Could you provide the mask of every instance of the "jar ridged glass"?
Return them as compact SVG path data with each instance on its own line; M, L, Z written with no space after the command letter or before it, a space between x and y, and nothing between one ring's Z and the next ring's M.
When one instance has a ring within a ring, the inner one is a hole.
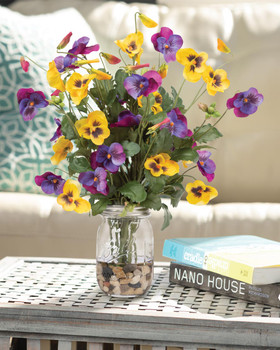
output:
M149 220L150 212L147 208L136 207L132 212L127 212L126 216L121 216L124 206L113 205L108 207L102 214L103 219L98 229L96 244L97 281L102 291L107 294L117 297L134 297L142 295L147 292L152 283L153 275L153 258L154 250L153 231Z

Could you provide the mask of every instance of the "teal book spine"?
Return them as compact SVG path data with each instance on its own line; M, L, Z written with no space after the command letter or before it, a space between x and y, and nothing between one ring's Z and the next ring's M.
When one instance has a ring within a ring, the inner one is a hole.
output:
M165 240L163 248L163 256L167 257L176 261L182 262L190 265L195 267L204 268L205 255L205 251L197 248L193 248L190 246L183 246L182 244L178 243L174 240Z

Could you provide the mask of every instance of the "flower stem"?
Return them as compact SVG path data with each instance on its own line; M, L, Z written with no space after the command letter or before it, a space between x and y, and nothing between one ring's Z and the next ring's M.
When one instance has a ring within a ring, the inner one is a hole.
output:
M197 101L206 91L206 89L200 94L199 94L204 85L205 84L203 84L198 91L196 95L191 103L187 109L186 112L194 105Z
M142 174L142 170L144 166L146 160L154 143L157 138L157 133L153 138L152 142L151 142L147 151L141 164L139 169L138 182L140 182Z
M228 109L225 110L225 111L219 119L206 131L202 134L200 136L196 141L197 141L211 130L218 124L225 115L227 113Z
M27 56L25 56L26 58L34 64L38 66L38 67L46 72L48 71L40 65L29 57Z

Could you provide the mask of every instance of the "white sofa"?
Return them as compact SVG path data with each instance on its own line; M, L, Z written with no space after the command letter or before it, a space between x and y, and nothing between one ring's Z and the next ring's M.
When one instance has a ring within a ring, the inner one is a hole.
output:
M161 253L164 239L182 236L209 236L243 234L255 234L280 241L280 183L279 179L280 165L278 153L280 148L279 95L280 71L278 65L280 57L280 5L278 1L196 1L162 1L156 5L136 3L128 4L118 1L104 1L80 0L74 1L35 0L17 0L9 6L9 11L14 11L20 14L17 18L25 23L36 23L36 34L49 39L54 34L46 31L45 24L52 22L52 30L67 34L72 24L78 34L83 30L100 44L103 51L117 54L118 50L113 41L124 37L133 30L133 15L137 10L151 17L162 26L168 26L183 37L185 47L191 47L198 51L208 51L211 64L219 66L230 58L216 50L217 36L226 41L233 53L233 61L224 67L227 71L231 84L230 89L214 98L206 97L205 102L216 101L220 111L224 109L226 99L233 96L237 90L244 91L254 85L264 96L264 102L256 114L244 119L237 118L230 111L219 129L225 136L214 142L213 158L217 164L216 177L212 184L218 189L219 195L212 205L201 207L195 207L182 200L178 207L171 210L173 217L171 224L165 231L160 231L163 218L163 212L152 212L151 220L155 234L155 256L157 260L165 260ZM11 151L7 157L1 159L1 151L9 144L4 129L8 118L0 108L0 257L11 255L34 256L50 256L95 258L95 233L101 218L63 212L52 197L40 194L35 186L29 190L23 190L21 184L24 180L22 173L12 179L10 183L18 183L14 190L7 185L4 168L8 163L13 164L16 155ZM169 74L164 86L180 84L182 80L182 66L174 63L170 65ZM143 62L156 63L157 58L148 39L144 46ZM75 23L68 18L63 19L62 12L56 17L51 13L69 6L74 8L70 14L82 23ZM195 109L187 116L190 128L197 125L196 119L203 116ZM185 84L182 94L184 100L195 94L193 85ZM141 27L145 37L149 38L154 31ZM0 89L1 87L1 73L5 79L0 60ZM0 7L0 16L5 14L8 10ZM53 45L54 50L60 38L55 37ZM62 28L56 28L61 21L65 21ZM13 17L14 12L9 12L9 16ZM29 44L32 38L26 37Z

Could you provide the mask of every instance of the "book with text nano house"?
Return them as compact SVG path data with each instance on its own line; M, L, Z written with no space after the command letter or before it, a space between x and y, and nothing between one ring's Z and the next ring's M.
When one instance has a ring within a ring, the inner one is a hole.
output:
M170 258L173 260L210 271L251 284L267 284L280 282L280 242L269 240L261 237L250 235L236 235L234 236L198 238L178 238L165 240L163 250L163 256Z
M280 283L264 285L253 285L212 272L181 263L171 262L170 267L169 278L170 282L184 286L215 293L262 304L265 304L276 307L280 307Z

